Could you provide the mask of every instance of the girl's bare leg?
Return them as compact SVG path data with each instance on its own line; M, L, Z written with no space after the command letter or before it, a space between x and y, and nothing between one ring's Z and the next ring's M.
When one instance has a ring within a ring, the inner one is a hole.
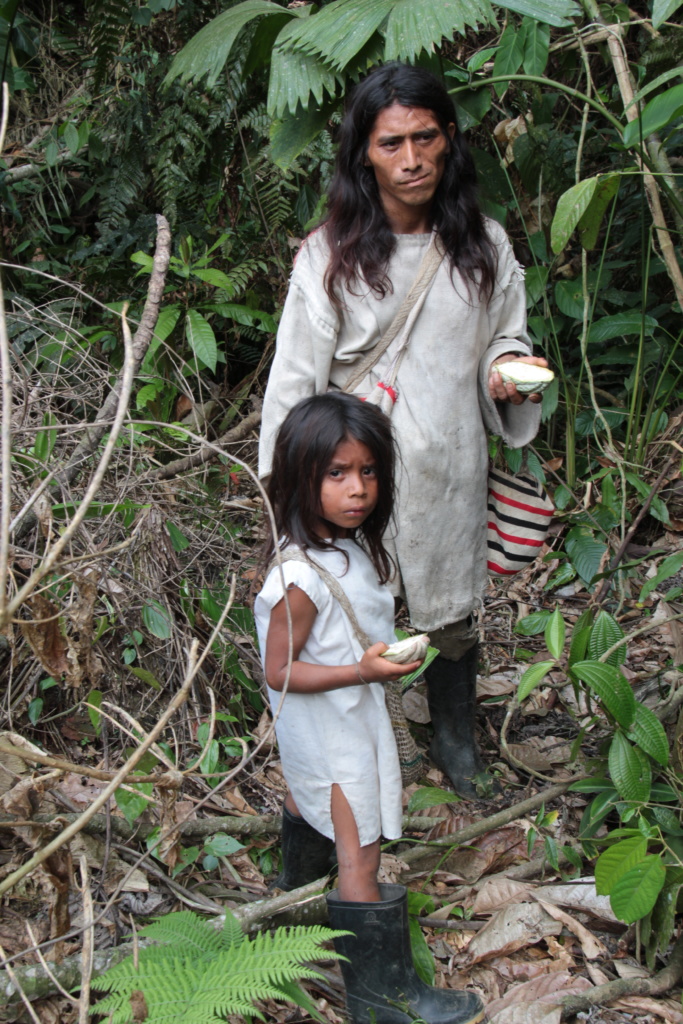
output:
M298 817L302 817L295 802L292 796L291 792L288 791L286 796L284 800L284 804L290 812L292 814Z
M380 898L377 876L380 862L380 840L361 848L357 828L353 813L340 786L333 783L331 794L331 813L335 834L335 839L338 861L338 885L339 897L342 901L361 902L378 902Z

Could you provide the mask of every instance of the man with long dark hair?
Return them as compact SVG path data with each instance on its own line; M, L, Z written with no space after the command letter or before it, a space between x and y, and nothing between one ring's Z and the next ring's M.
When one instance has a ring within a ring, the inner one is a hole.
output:
M440 81L422 68L390 63L370 73L353 92L340 132L337 160L325 221L306 241L297 257L278 335L278 342L264 403L260 473L268 475L274 434L290 408L305 396L348 384L359 362L378 345L414 283L431 243L443 256L412 329L396 381L392 419L402 458L393 552L397 567L397 592L405 596L413 625L429 634L441 653L426 672L429 704L434 733L429 753L462 797L475 799L478 775L484 770L475 741L475 700L478 648L474 614L486 587L487 430L501 436L510 447L520 447L534 438L539 422L538 394L525 398L492 367L495 362L514 359L545 366L547 361L532 356L526 328L524 273L501 226L483 217L477 202L474 164L458 127L453 103ZM352 391L362 397L387 376L394 354L392 344Z

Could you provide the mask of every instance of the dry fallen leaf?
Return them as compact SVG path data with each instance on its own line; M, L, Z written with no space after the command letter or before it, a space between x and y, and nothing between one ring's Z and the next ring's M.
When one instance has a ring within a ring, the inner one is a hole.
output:
M549 974L520 985L512 986L501 999L487 1005L489 1024L552 1024L559 1024L560 1014L559 999L568 994L582 992L592 987L588 980L580 976L574 977L568 971ZM554 1017L550 1011L555 1011Z
M648 1014L656 1016L671 1024L683 1024L683 1015L681 1011L679 1001L671 999L667 1000L642 996L630 996L618 1000L610 1005L615 1009L623 1010L629 1014L637 1014L636 1020L641 1021Z
M554 904L586 912L601 919L615 922L618 920L612 911L608 896L601 896L596 893L594 878L578 879L574 883L540 886L535 891L535 897Z
M468 965L503 954L508 954L518 949L537 943L546 935L559 935L562 929L561 923L552 919L538 903L526 903L508 906L494 915L481 931L476 934L468 946L467 961Z
M517 743L509 744L510 751L516 759L531 768L541 771L550 769L554 764L561 764L566 762L570 759L571 751L570 745L561 738L554 736L532 736L523 743Z
M431 719L426 696L418 691L412 689L403 695L402 700L402 704L405 716L409 720L421 724L429 723Z
M539 899L538 902L549 915L567 927L578 939L585 957L590 961L606 954L607 950L603 943L598 939L583 925L564 911L553 905Z
M492 913L501 909L505 906L513 903L528 902L530 898L530 892L535 888L531 883L505 878L493 878L486 880L477 894L472 909L474 916Z
M478 699L501 696L516 692L519 674L516 672L493 674L487 677L479 677L477 681L476 694Z

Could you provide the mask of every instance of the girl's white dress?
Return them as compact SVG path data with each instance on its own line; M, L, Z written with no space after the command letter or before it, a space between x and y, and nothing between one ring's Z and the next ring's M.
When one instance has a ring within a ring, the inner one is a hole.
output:
M284 775L299 810L309 824L333 840L334 834L331 816L331 785L339 784L354 814L362 847L383 836L388 839L400 839L402 826L401 777L397 750L381 683L368 683L314 694L282 693L267 688L273 714L277 714L276 731ZM353 607L360 625L372 641L390 644L394 641L394 600L388 588L379 584L371 560L352 539L336 541L339 551L308 551L308 555L337 577ZM314 569L302 562L288 560L282 567L286 586L295 585L305 592L319 611L308 639L300 655L300 661L331 666L357 663L364 653L346 614ZM272 569L253 605L260 647L264 664L271 611L284 596L279 567Z

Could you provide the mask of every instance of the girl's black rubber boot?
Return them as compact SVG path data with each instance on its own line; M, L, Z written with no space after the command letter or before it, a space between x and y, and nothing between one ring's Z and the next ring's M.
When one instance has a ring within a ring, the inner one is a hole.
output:
M268 888L277 888L288 892L328 875L333 867L333 856L335 852L334 841L323 835L307 823L303 817L295 816L283 805L281 842L282 858L282 871Z
M346 986L348 1010L355 1024L409 1024L418 1018L429 1024L475 1024L484 1018L484 1005L474 992L434 988L424 983L415 972L410 946L406 888L400 885L380 884L381 902L360 903L340 901L337 889L327 895L330 926L336 930L348 930L354 934L334 940L335 949L348 959L339 963Z

